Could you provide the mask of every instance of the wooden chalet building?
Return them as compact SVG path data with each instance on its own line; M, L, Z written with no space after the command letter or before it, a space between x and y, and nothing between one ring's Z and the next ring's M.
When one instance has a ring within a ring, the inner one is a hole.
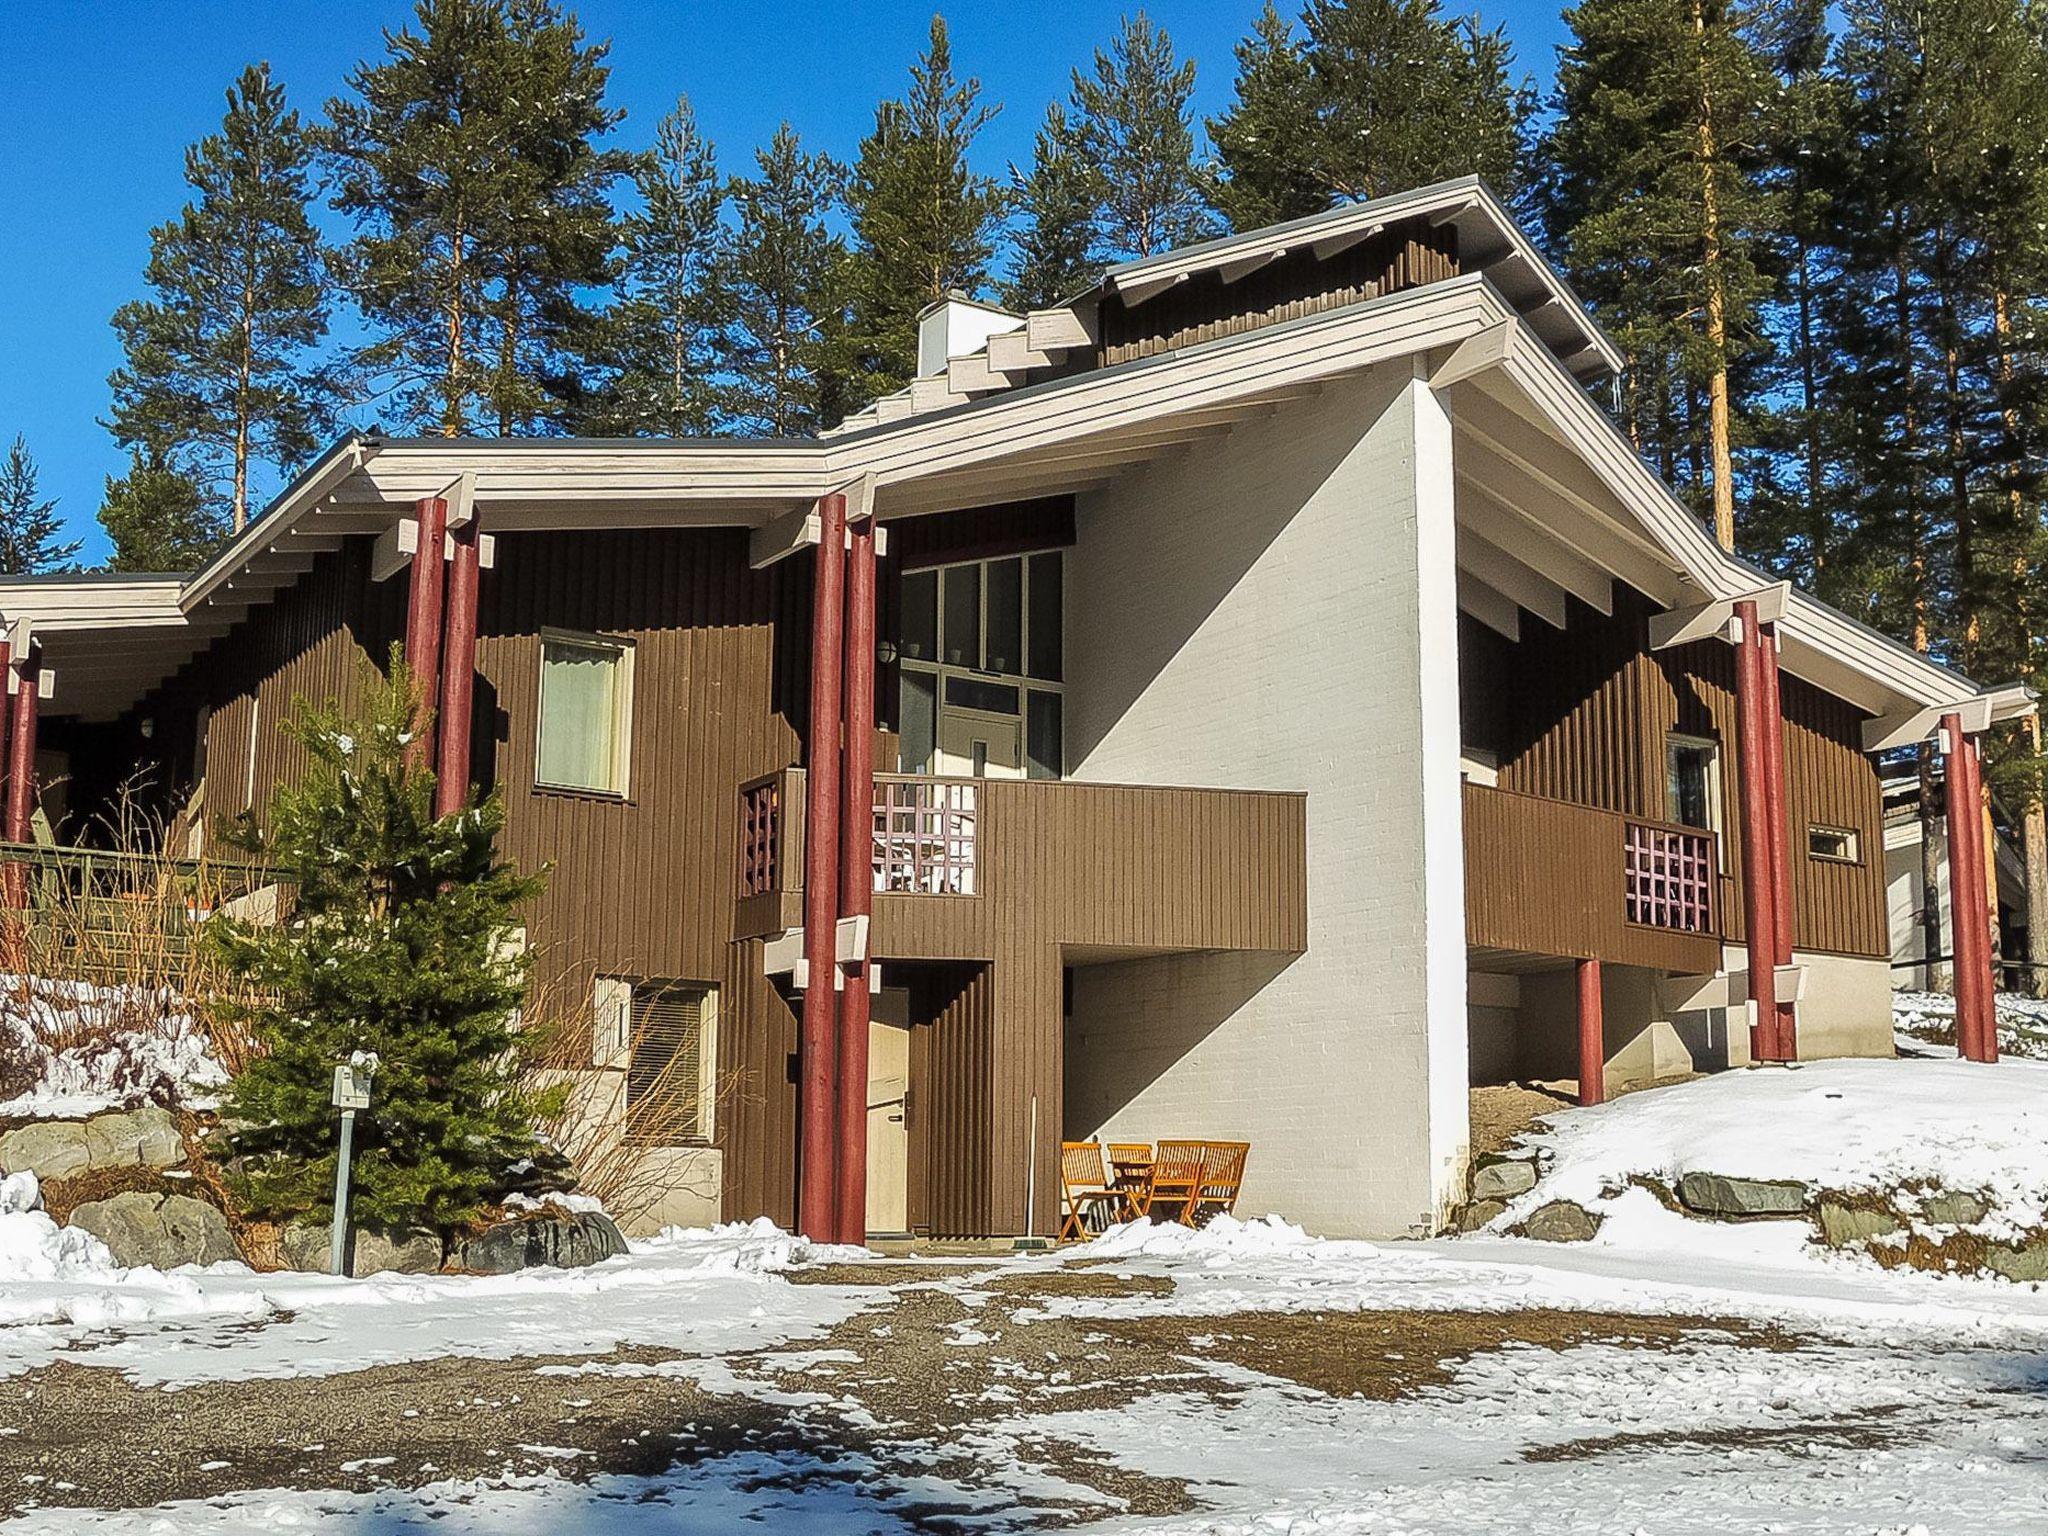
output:
M32 756L59 841L89 841L119 782L143 772L193 850L300 766L277 724L294 695L346 695L401 640L436 681L445 777L505 791L508 855L554 872L526 930L543 969L594 1002L585 1112L612 1119L679 1057L699 1075L641 1151L673 1191L661 1220L769 1217L819 1233L1052 1234L1062 1137L1214 1136L1252 1143L1244 1203L1335 1234L1433 1231L1464 1190L1471 1082L1579 1076L1584 1091L1765 1058L1891 1052L1879 749L1936 736L1967 783L1981 730L2033 706L2023 689L1983 690L1722 552L1623 440L1597 402L1618 354L1484 186L1456 181L1124 265L1068 304L1018 317L955 301L924 318L920 378L817 441L341 440L206 569L186 578L65 578L0 586L14 634L13 742ZM1963 966L1971 1049L1982 1055L1988 960Z

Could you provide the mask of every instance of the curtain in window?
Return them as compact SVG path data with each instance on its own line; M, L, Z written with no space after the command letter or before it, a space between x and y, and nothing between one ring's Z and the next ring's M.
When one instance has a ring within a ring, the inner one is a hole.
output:
M612 649L548 642L543 649L542 705L538 772L543 784L599 790L616 790L616 698L620 653Z

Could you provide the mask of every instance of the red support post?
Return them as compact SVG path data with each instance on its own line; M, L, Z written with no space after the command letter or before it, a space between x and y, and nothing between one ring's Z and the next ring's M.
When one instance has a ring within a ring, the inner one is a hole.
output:
M1969 738L1965 754L1970 786L1969 804L1974 867L1977 877L1976 891L1980 905L1975 909L1981 919L1976 926L1981 987L1979 1007L1978 1036L1982 1061L1995 1064L2000 1058L1996 1014L1997 978L1994 938L1997 916L1990 866L1995 854L1988 840L1981 736Z
M1990 966L1978 789L1974 772L1974 742L1965 734L1959 713L1944 715L1940 729L1944 758L1956 1031L1959 1055L1973 1061L1989 1061L1996 1042L1987 1047L1984 1037L1989 1010Z
M465 803L470 785L470 757L480 575L479 518L475 513L451 532L452 555L447 579L440 701L436 726L437 746L434 810L437 817L456 813Z
M1604 1021L1601 962L1596 959L1579 959L1576 963L1578 1044L1578 1103L1584 1107L1604 1103Z
M852 530L845 580L843 789L840 834L839 906L842 917L866 918L872 914L876 616L876 546L874 521L870 517ZM835 1179L838 1242L858 1244L866 1240L867 1123L871 966L864 955L845 968L844 989L839 998L837 1127L839 1143Z
M1741 632L1737 645L1738 763L1742 835L1741 856L1750 1001L1752 1012L1751 1047L1753 1059L1779 1060L1775 978L1777 926L1773 900L1774 873L1770 850L1773 826L1768 801L1768 736L1763 657L1756 602L1743 600L1733 606Z
M1788 819L1785 784L1786 770L1778 642L1774 624L1761 625L1760 658L1765 732L1766 806L1771 834L1767 841L1771 859L1775 965L1788 967L1793 961L1795 908L1791 882L1792 832ZM1788 1061L1797 1059L1796 1004L1792 999L1776 999L1776 1059Z
M444 549L447 507L446 500L433 496L416 502L417 546L412 557L404 655L425 712L438 712L445 573ZM439 761L431 724L413 744L414 761L431 766Z
M0 692L0 731L0 838L11 839L12 819L6 812L8 785L11 781L12 699ZM8 908L18 908L26 904L26 872L21 865L9 863L0 873L0 898ZM11 641L0 631L0 681L11 676ZM6 937L6 953L11 956L19 933L11 930Z
M800 1027L799 1087L798 1229L806 1236L827 1241L837 1233L836 1189L832 1172L836 1142L838 1005L836 949L840 862L840 725L846 528L844 495L832 494L819 499L820 537L815 565L806 790L805 863L805 952L807 976Z
M22 842L32 841L32 818L36 803L35 755L37 742L41 665L40 647L31 643L24 657L16 658L11 670L16 689L10 701L12 720L9 747L5 829L8 840Z

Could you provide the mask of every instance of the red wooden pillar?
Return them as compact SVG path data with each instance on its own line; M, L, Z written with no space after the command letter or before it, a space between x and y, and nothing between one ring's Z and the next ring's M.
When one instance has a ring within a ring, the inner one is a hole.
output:
M1604 1021L1601 962L1596 959L1579 959L1576 964L1578 1043L1578 1101L1583 1107L1604 1103Z
M0 732L0 838L12 840L12 817L6 810L8 792L7 785L11 783L11 753L13 702L11 696L0 694ZM18 908L26 904L26 871L21 865L10 863L0 873L0 895L8 908ZM0 680L12 677L11 641L0 632ZM16 954L13 947L18 938L18 928L11 925L6 940L8 956Z
M837 1233L836 1191L832 1172L837 1135L837 1047L836 932L839 909L840 837L840 725L845 559L845 497L836 493L819 499L820 537L815 565L806 790L805 865L805 953L807 976L800 1027L799 1085L798 1227L802 1234L827 1241Z
M446 578L445 631L441 659L442 669L437 727L435 814L442 817L460 810L468 796L480 573L480 517L474 513L451 532L452 553Z
M1944 715L1941 728L1945 775L1956 1031L1959 1054L1972 1061L1993 1061L1996 1051L1983 842L1975 741L1964 732L1960 713Z
M441 654L445 568L443 553L446 526L447 502L433 496L416 502L417 546L412 557L404 655L425 712L437 712L439 700L439 667ZM413 744L414 760L431 766L438 762L434 730L430 724Z
M1982 735L1968 740L1965 754L1970 782L1970 819L1977 881L1974 891L1979 902L1977 932L1981 989L1978 1031L1982 1061L1995 1064L2000 1058L1996 1014L1997 976L1994 939L1997 920L1995 888L1991 867L1995 852L1989 841L1983 773Z
M1769 736L1765 696L1764 659L1756 602L1747 599L1733 605L1741 632L1737 645L1738 765L1742 834L1741 855L1750 1000L1752 1005L1751 1051L1755 1060L1779 1059L1775 979L1777 924L1773 899L1775 874L1770 850L1774 826L1768 800Z
M12 669L15 691L10 702L12 719L10 734L5 828L7 839L20 843L32 840L32 818L36 803L35 758L38 725L41 666L40 646L31 643L24 656L15 659Z
M1777 966L1791 966L1793 959L1795 907L1791 883L1792 831L1788 818L1785 785L1786 768L1778 643L1774 624L1760 625L1760 665L1765 719L1765 794L1770 833L1766 843L1771 857L1771 889L1774 920L1774 959ZM1796 1005L1792 999L1776 999L1776 1060L1796 1060Z
M876 589L877 585L875 525L871 517L853 528L847 560L843 672L844 728L840 839L839 905L842 918L868 918L873 910L872 817L874 778ZM866 1241L867 1116L871 967L864 954L847 967L839 1000L836 1193L837 1241L856 1244Z

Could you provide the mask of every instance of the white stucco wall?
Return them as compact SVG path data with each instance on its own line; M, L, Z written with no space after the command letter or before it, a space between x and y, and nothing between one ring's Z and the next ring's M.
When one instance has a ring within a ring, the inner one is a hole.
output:
M1229 1135L1253 1142L1240 1214L1275 1210L1320 1232L1385 1235L1432 1227L1461 1193L1468 1134L1456 614L1450 423L1437 399L1403 366L1343 385L1081 499L1068 592L1067 771L1080 779L1307 791L1309 951L1281 968L1269 957L1175 957L1077 969L1066 1063L1070 1135Z

